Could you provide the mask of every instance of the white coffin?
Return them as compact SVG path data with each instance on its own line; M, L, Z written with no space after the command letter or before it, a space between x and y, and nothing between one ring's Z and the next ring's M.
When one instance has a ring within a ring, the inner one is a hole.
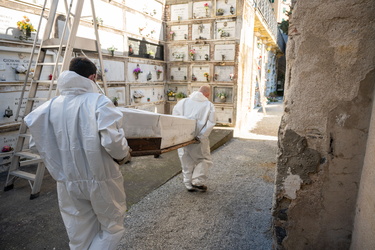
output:
M123 114L123 127L126 138L161 138L161 143L160 148L162 149L167 148L193 140L195 136L196 122L195 120L185 118L177 116L167 115L150 112L141 110L119 107L119 109Z

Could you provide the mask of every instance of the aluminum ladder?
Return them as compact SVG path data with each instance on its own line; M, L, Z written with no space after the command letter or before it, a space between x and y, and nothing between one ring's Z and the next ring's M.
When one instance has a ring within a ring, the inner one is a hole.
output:
M44 33L40 43L33 76L30 78L31 66L36 49L38 40L40 27L46 11L46 5L49 0L45 0L40 17L37 33L33 44L26 76L22 90L20 100L15 117L16 121L20 118L23 118L32 111L35 101L48 101L51 97L56 83L57 75L63 71L68 69L71 58L77 53L85 55L83 51L97 52L99 60L100 68L104 68L94 5L94 0L90 0L91 6L93 23L96 40L81 38L76 36L79 25L82 17L82 13L84 0L71 0L69 4L65 0L64 5L66 12L66 19L62 34L60 39L53 37L53 28L56 20L56 16L59 0L52 0L48 14L47 21ZM21 120L18 139L13 152L4 191L10 190L14 188L14 183L17 178L27 179L31 187L31 192L30 199L38 198L44 176L45 166L38 153L32 152L27 148L26 139L31 139L26 124ZM43 68L47 66L53 67L53 71L51 80L42 80L41 75ZM42 86L49 89L47 98L37 98L38 88ZM21 105L26 91L26 86L29 86L28 94L25 108L22 116L20 116ZM97 84L98 88L103 94L107 94L107 85L104 70L102 70L102 75L104 90ZM48 50L56 53L55 62L45 62ZM36 173L30 173L30 166L34 166L37 164ZM75 13L72 13L73 2L75 2ZM67 40L63 39L68 31L69 35ZM29 85L29 77L31 81ZM27 167L29 171L25 171ZM59 94L56 91L55 95Z

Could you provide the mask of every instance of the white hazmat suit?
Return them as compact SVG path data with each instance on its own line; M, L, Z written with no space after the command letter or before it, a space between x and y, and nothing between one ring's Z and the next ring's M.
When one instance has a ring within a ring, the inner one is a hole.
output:
M61 214L70 240L69 245L71 249L115 249L123 234L124 230L123 220L126 209L125 194L123 184L123 178L118 165L113 159L122 159L129 155L129 148L122 127L122 114L107 97L98 93L94 82L72 71L65 71L60 75L57 85L61 95L50 100L39 107L25 117L25 123L29 128L36 146L51 175L57 182L58 200Z
M209 138L208 138L215 124L215 109L213 104L199 91L194 91L189 97L182 100L177 103L173 110L173 115L179 116L183 116L190 119L195 119L197 123L195 136L200 140L200 144L191 144L185 147L178 149L178 154L182 165L183 181L187 189L192 189L192 185L201 186L205 184L209 168L213 165L210 152Z

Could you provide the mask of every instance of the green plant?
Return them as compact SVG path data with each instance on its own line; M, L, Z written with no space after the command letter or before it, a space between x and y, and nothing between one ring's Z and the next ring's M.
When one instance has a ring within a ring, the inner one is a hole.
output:
M225 92L220 92L217 94L217 98L218 97L221 99L226 99L227 95Z
M118 97L114 97L113 96L112 101L115 106L118 106L118 102L119 98Z
M173 97L177 94L175 92L169 89L167 92L167 96L169 97Z
M113 52L111 51L115 51L118 49L113 46L115 45L110 46L112 47L107 48L108 51Z
M185 93L181 92L180 92L176 94L176 98L186 98L187 97Z

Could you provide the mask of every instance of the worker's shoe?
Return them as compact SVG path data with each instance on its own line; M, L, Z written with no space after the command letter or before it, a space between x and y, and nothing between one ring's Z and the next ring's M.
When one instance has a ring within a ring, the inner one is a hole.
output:
M192 185L193 188L197 190L196 191L202 192L206 192L207 190L207 186L203 185L199 186L196 185Z
M187 191L190 192L197 192L198 190L196 188L192 187L187 187Z

